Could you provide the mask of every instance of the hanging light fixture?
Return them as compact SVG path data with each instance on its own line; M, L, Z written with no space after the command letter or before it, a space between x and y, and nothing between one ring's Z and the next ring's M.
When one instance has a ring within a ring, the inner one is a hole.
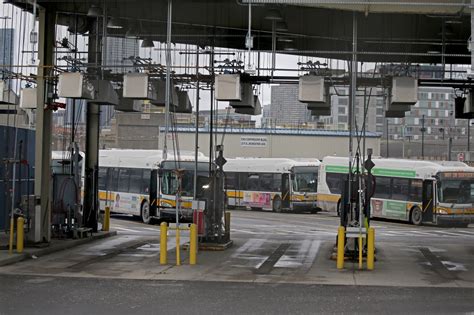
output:
M288 27L286 23L287 22L282 21L278 21L276 24L275 29L275 31L281 32L285 32L288 31Z
M154 44L152 40L148 38L144 38L141 44L142 49L143 48L153 48L154 46Z
M91 6L88 11L87 16L92 17L97 17L102 15L102 11L101 8L96 5L91 5Z
M107 24L107 28L116 29L122 29L123 27L122 23L119 18L111 17Z
M276 21L280 21L284 19L283 18L278 10L274 9L270 9L267 13L264 18L268 20Z
M286 51L297 51L296 47L292 44L288 42L286 43L285 44L283 49Z

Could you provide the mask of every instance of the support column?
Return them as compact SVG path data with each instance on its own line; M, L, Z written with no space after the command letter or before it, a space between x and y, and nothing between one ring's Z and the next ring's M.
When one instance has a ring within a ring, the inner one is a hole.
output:
M100 105L88 103L87 105L86 142L85 165L85 175L84 198L84 211L83 215L84 219L84 225L89 228L92 228L93 232L97 232L98 228L98 214L99 210L98 193L98 178L99 134L100 112Z
M27 239L36 243L41 242L49 242L51 239L51 202L50 198L51 186L51 174L50 170L51 164L52 111L46 108L46 104L50 103L52 92L52 85L45 79L52 74L53 55L53 51L55 35L54 13L41 8L39 10L39 37L38 54L39 64L37 76L37 99L36 122L35 147L35 179L34 192L37 199L32 219L30 232Z
M86 116L86 134L85 157L84 167L85 167L84 191L83 212L83 223L85 227L92 228L93 232L97 232L98 228L99 201L98 198L98 174L99 142L100 114L100 107L99 105L88 102ZM88 56L88 60L90 64L100 65L102 61L100 50L100 40L99 36L100 32L100 24L98 19L92 29L96 32L89 37ZM90 77L95 76L98 78L100 73L99 68L91 68L87 70ZM106 37L102 35L103 46L105 46Z

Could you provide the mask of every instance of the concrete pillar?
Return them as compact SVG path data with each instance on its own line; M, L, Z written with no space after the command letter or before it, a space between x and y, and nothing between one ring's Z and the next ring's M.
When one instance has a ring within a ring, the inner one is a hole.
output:
M86 140L85 167L84 205L84 225L87 227L92 228L95 233L98 229L98 214L99 210L98 193L98 167L99 133L100 105L88 103L87 107Z
M35 242L49 242L51 238L51 202L50 198L51 186L51 175L50 171L51 159L52 112L50 109L46 109L45 105L51 101L52 85L45 78L49 76L52 72L53 56L53 51L55 36L55 32L54 13L41 8L39 10L39 37L38 54L39 64L37 78L37 99L36 122L35 163L35 180L34 191L37 201L32 218L30 233L28 235L28 240Z
M88 102L87 106L86 121L86 136L85 159L84 167L85 167L84 193L83 210L83 222L86 227L91 228L96 233L98 229L99 199L98 198L98 164L100 109L99 105ZM101 65L100 42L98 34L100 34L100 24L97 19L89 40L88 51L88 58L89 64ZM89 75L99 77L100 73L99 68L90 68L88 71Z

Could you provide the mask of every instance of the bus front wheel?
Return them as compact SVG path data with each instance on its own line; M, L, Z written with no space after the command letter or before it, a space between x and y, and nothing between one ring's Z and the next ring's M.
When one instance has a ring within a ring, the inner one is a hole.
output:
M148 203L146 200L142 202L141 209L141 216L143 223L148 224L152 223L151 222L150 212L150 208Z
M281 198L279 196L275 196L274 200L273 198L273 203L272 208L274 213L275 212L280 213L282 209L282 205Z
M414 207L411 211L410 216L410 220L412 224L419 226L422 224L422 212L420 208L418 207Z

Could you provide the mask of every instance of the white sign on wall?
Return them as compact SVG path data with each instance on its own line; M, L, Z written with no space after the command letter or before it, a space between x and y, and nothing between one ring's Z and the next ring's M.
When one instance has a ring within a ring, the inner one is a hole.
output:
M268 143L267 137L263 136L241 136L240 143L242 148L243 147L267 147L267 143Z

